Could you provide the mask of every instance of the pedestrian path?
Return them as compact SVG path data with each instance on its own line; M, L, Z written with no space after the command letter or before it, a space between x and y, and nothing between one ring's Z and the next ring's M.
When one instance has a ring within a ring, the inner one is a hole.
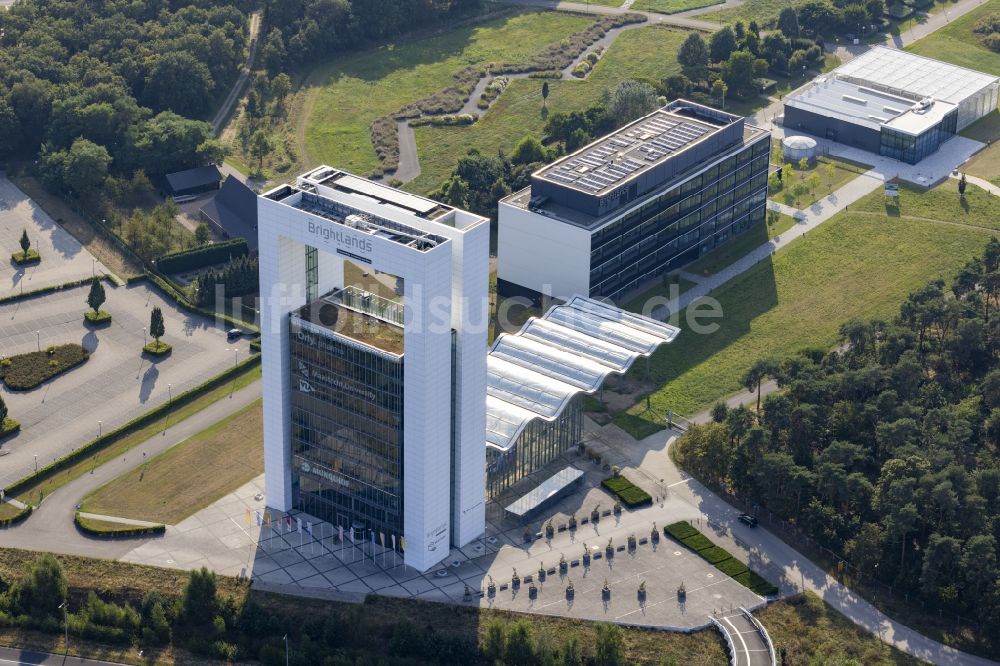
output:
M966 181L996 196L1000 196L1000 187L997 186L982 178L965 174ZM960 176L953 174L949 177L956 181L960 180Z
M800 219L804 217L804 212L799 209L768 199L767 206L768 210L772 210L787 215L796 219Z
M118 523L123 525L139 527L160 527L161 523L152 522L126 518L120 517L97 514L85 512L78 512L79 517L92 520L98 520L113 523Z

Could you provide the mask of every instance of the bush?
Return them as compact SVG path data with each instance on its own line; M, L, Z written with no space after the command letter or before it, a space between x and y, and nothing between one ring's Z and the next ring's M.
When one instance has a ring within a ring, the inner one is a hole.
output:
M746 573L733 576L733 578L752 591L761 596L772 596L777 595L779 591L777 587L753 571L747 571Z
M546 70L544 71L538 71L529 73L529 78L538 79L562 79L562 72L558 70Z
M698 551L698 555L707 561L711 564L716 565L730 559L733 559L731 554L724 549L718 546L713 545L709 547Z
M15 434L20 431L20 423L12 419L5 417L0 425L0 439Z
M709 539L699 532L693 536L683 539L682 543L689 548L697 552L713 547L715 545Z
M617 496L621 502L630 508L652 503L652 497L645 491L635 485L623 476L613 476L602 481L602 485Z
M154 356L164 356L172 352L172 345L162 341L151 341L143 347L143 351Z
M398 168L399 158L399 141L396 120L388 115L375 119L370 128L371 139L376 153L381 163L383 170L394 171Z
M472 114L457 114L455 115L429 116L416 118L409 121L411 126L421 126L425 125L438 126L457 126L473 124L479 118Z
M748 569L745 564L734 558L715 563L716 568L720 570L723 573L734 578L748 572Z
M212 265L226 263L232 259L250 254L246 240L242 238L235 238L229 240L188 250L171 253L162 256L157 262L157 270L167 274L188 271L202 268Z
M36 387L45 381L89 360L89 353L80 345L72 343L49 348L45 351L31 352L10 357L0 364L0 377L8 388L15 390L28 390Z
M20 266L35 264L40 262L41 258L38 252L34 249L30 249L26 252L16 252L11 255L11 258L14 263Z
M665 526L664 529L665 534L670 536L679 542L681 542L685 539L700 533L686 521L681 521Z
M86 321L91 324L100 324L109 323L112 319L112 315L106 311L100 310L96 313L92 310L87 310L84 315Z
M587 61L583 61L577 65L574 69L572 73L574 77L582 78L586 76L592 69L592 65Z

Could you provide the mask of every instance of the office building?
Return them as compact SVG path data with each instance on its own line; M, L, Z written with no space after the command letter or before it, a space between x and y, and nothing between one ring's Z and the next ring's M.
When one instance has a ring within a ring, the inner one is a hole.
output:
M765 219L770 132L747 124L742 117L684 100L676 100L534 173L529 187L500 201L498 223L498 292L506 296L523 295L535 298L543 294L566 300L576 295L617 299L669 270L681 266Z
M1000 81L997 77L884 46L876 46L826 75L816 78L809 87L785 99L783 124L787 131L804 132L914 165L934 152L959 131L997 108Z
M447 556L451 546L462 546L483 535L485 524L485 412L490 220L324 166L258 197L258 210L264 398L265 481L268 505L280 511L298 509L343 528L348 535L403 545L404 563L423 571Z

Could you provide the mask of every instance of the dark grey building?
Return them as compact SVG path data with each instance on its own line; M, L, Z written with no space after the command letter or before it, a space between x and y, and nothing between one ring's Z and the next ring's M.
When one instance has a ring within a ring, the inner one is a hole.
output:
M199 214L217 233L225 238L245 238L251 253L256 254L258 245L257 236L257 194L231 174L226 179L217 195L200 208Z
M171 196L179 196L194 195L219 189L222 176L217 166L213 164L208 166L194 168L165 175L167 194Z
M530 187L502 200L499 207L498 264L498 291L502 294L549 295L562 299L577 295L617 299L670 269L678 268L764 220L771 132L746 124L744 118L685 100L677 100L532 174Z

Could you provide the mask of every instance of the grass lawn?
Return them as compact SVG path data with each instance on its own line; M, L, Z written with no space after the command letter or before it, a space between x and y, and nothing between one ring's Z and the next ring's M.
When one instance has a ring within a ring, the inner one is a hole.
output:
M777 190L771 187L769 193L770 199L801 210L807 208L815 202L825 197L865 172L866 168L824 156L816 159L805 169L800 169L798 163L790 163L791 173L782 184L782 188ZM819 177L819 182L815 189L808 189L807 180L813 173ZM802 191L795 189L799 182L803 187Z
M701 15L697 18L707 21L716 22L723 24L732 24L741 19L745 24L755 19L762 29L774 27L781 9L790 5L795 7L802 4L807 0L752 0L747 0L743 5Z
M262 413L259 401L217 423L137 468L106 484L84 499L81 510L85 512L174 525L255 478L263 471Z
M649 315L654 308L664 304L673 298L682 294L695 286L695 283L684 278L673 278L673 282L666 286L661 282L624 303L621 307L629 311ZM657 300L651 303L653 299Z
M983 142L990 142L990 145L975 155L964 165L960 169L968 174L989 180L995 184L1000 184L1000 139L1000 112L995 111L971 125L960 133L964 136Z
M676 13L709 6L723 2L725 0L636 0L630 8L634 10L645 11L649 11L666 14Z
M407 190L424 193L435 190L451 172L459 158L474 147L484 154L495 154L498 148L510 152L519 140L528 133L540 137L548 113L582 110L599 99L603 92L617 85L622 79L631 78L657 81L681 70L675 55L688 32L660 27L642 27L621 32L588 77L582 80L551 80L546 113L541 94L543 79L514 79L490 109L474 125L458 127L416 127L415 134L421 163L421 175L405 186Z
M659 389L650 397L654 414L663 414L670 410L688 415L741 388L738 380L755 359L772 355L784 357L810 347L829 347L836 343L839 324L852 317L892 317L907 294L935 277L950 278L970 258L980 252L993 230L1000 225L1000 199L987 199L983 192L971 192L966 198L969 211L964 210L956 194L945 188L921 194L911 190L903 190L900 207L904 217L886 214L881 191L873 193L809 234L714 292L724 314L717 330L707 335L688 331L653 357L652 372ZM629 411L640 416L645 410L644 400ZM681 327L687 326L682 314Z
M841 664L854 663L869 666L916 666L922 662L881 642L877 637L855 625L812 593L795 596L781 602L770 604L754 613L765 626L776 647L783 648L787 651L787 664Z
M21 511L21 509L7 502L0 503L0 521L10 519L18 515Z
M308 77L299 95L307 95L304 137L306 154L300 157L306 162L316 164L325 163L362 174L379 165L368 128L376 118L399 110L409 104L454 84L453 75L465 66L481 63L528 60L544 47L592 24L592 18L555 12L527 12L452 30L425 39L386 46L350 57L338 58L316 68Z
M908 51L995 75L1000 75L1000 53L992 51L981 44L978 36L972 32L972 28L978 20L987 15L1000 11L1000 0L991 0L983 5L954 20L927 36L906 47Z
M707 277L727 267L770 239L781 234L790 229L796 224L795 219L785 214L779 214L774 224L766 223L755 226L684 267L684 270L690 273Z
M123 437L91 457L83 460L38 483L27 486L17 493L15 498L25 503L38 504L42 499L67 483L114 458L162 431L165 425L185 419L234 391L244 387L260 379L261 375L261 366L257 364L245 369L232 380L205 393L186 404L170 409L167 413L166 421L160 419Z

